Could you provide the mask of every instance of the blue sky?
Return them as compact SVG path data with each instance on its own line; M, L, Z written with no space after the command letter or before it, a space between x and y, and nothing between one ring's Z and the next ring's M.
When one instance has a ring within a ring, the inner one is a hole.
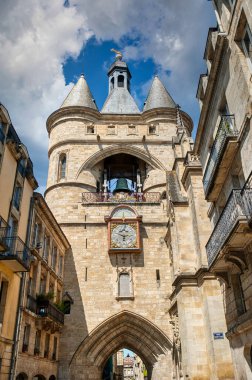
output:
M154 74L158 74L176 102L191 116L197 126L199 108L195 97L199 75L207 70L203 60L204 48L209 27L216 26L216 22L211 1L203 0L92 0L78 0L72 1L54 0L50 2L43 0L36 2L32 0L10 0L1 2L0 48L4 58L0 62L0 102L4 104L8 110L13 124L22 140L28 147L41 192L45 189L48 163L47 155L48 139L45 126L47 117L58 108L79 76L83 71L99 109L107 97L107 69L115 57L109 50L113 47L121 50L132 74L132 94L141 109L151 83Z

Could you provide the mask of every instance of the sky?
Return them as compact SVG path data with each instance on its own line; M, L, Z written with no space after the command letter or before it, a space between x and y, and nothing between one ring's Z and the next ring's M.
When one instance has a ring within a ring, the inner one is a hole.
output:
M123 52L123 59L127 62L132 75L131 92L139 107L142 108L154 75L158 74L175 101L192 117L196 129L199 115L199 107L195 97L200 73L207 72L203 57L208 28L216 25L212 2L205 0L53 0L7 0L0 0L1 12L0 39L0 101L8 110L13 124L23 142L27 146L34 165L35 174L40 186L39 190L43 193L46 186L48 159L47 151L48 139L45 125L48 116L60 106L82 72L85 76L99 109L101 108L106 98L108 89L107 70L114 59L114 54L109 50L113 47Z

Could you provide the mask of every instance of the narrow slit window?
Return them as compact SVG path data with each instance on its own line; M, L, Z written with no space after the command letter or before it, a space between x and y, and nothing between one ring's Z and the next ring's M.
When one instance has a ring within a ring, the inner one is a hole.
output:
M62 179L64 179L66 176L66 154L62 154L61 156L60 154L59 163L59 180Z

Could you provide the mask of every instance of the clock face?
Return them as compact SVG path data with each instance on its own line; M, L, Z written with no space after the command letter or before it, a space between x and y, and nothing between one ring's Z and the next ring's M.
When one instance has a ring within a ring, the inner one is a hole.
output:
M136 246L137 235L136 230L132 225L128 224L117 224L113 229L111 235L111 246L114 248L135 248Z

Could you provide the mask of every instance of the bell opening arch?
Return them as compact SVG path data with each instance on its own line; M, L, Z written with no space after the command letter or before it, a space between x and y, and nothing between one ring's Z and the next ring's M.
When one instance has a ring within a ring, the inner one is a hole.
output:
M76 351L70 363L70 370L71 378L87 380L102 380L102 375L104 367L109 357L122 348L127 348L134 352L143 360L148 372L148 380L154 380L161 379L166 380L170 379L172 366L171 352L172 346L170 339L156 326L153 323L139 315L128 311L123 311L109 318L102 323L84 339Z
M109 192L120 191L136 193L145 192L150 186L145 186L149 181L152 187L165 183L166 169L161 162L152 155L142 149L134 147L119 145L121 146L111 146L94 154L82 164L76 176L76 180L80 182L88 180L88 185L91 185L98 192ZM158 183L153 183L152 177L158 179Z

